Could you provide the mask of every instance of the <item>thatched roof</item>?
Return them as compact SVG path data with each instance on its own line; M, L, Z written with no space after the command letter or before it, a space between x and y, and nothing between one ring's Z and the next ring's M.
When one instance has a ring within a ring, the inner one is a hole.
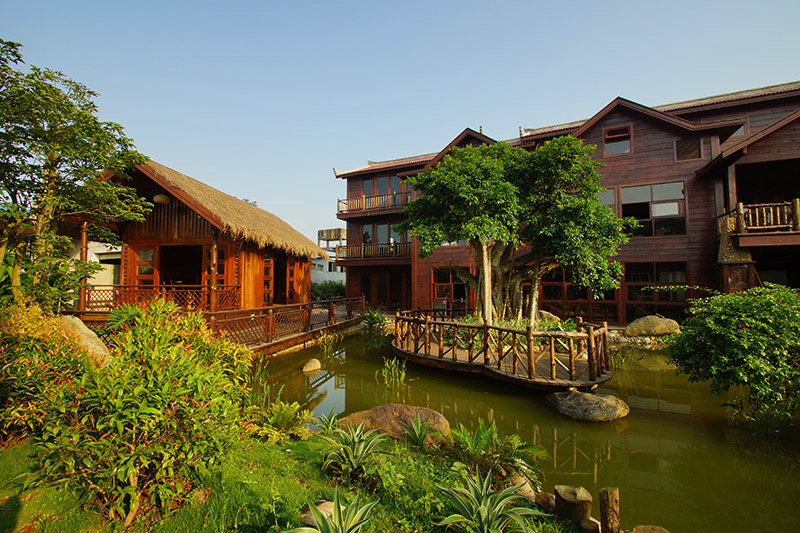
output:
M283 220L271 213L225 193L159 163L151 160L136 167L216 226L222 231L227 231L236 238L252 241L262 247L275 247L295 256L318 256L327 257L326 253L312 241L300 233Z

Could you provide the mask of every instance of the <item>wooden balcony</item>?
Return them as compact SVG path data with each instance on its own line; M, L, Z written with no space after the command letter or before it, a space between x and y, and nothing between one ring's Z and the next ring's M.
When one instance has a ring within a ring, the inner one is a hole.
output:
M751 204L738 203L734 214L728 214L735 217L735 232L736 242L740 247L763 246L800 245L800 199L796 198L790 201L773 203Z
M184 310L211 311L238 310L240 300L239 296L240 286L236 285L220 285L215 288L205 285L160 285L156 286L138 285L96 285L85 288L85 311L106 312L118 307L123 304L137 305L149 302L156 298L163 298L174 302Z
M392 243L390 244L366 244L337 246L336 260L352 259L375 258L411 257L411 243Z
M361 214L367 212L378 212L390 210L401 210L411 201L411 191L406 192L402 192L379 195L357 197L338 200L337 215Z

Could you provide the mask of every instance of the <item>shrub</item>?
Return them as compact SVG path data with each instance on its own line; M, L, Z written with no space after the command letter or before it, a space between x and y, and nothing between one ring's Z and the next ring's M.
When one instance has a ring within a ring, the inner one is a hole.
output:
M383 334L385 329L386 321L384 314L380 310L372 309L366 309L364 314L361 320L365 325L366 332L369 333Z
M39 440L43 453L40 466L43 479L86 490L110 517L124 518L126 527L131 524L141 509L151 508L170 509L172 504L184 500L192 487L218 461L239 432L238 376L246 374L247 363L235 345L215 339L205 326L201 314L181 315L173 304L155 301L129 322L129 327L114 339L113 359L109 366L84 375L79 382L57 389L48 403L48 421Z
M322 436L331 446L325 457L322 467L323 470L331 471L338 475L355 479L366 473L366 468L371 462L380 445L386 440L387 436L374 429L366 431L364 421L357 427L348 424L344 429L336 428L334 437Z
M692 381L710 381L713 393L719 394L736 386L745 386L749 394L746 402L740 400L733 405L735 411L746 419L756 422L761 431L771 432L788 423L800 397L800 290L769 284L742 292L720 295L693 300L690 305L687 318L682 325L682 331L667 348L668 355Z
M292 529L289 533L356 533L369 522L371 509L378 503L377 501L371 502L361 507L359 505L359 497L357 494L352 503L343 510L340 501L338 486L335 491L333 502L333 515L330 517L322 514L314 504L310 503L307 504L317 526L314 528L305 527Z
M426 437L435 433L435 430L432 429L428 420L423 421L419 412L417 412L414 418L411 419L409 424L403 424L401 428L405 436L406 441L412 445L422 450L426 449Z
M345 298L345 285L343 282L331 281L326 281L319 283L311 283L311 290L310 294L312 300L323 300L339 298Z
M286 402L280 399L280 391L274 400L266 403L260 402L251 406L246 410L249 417L247 427L252 434L271 443L283 443L291 439L306 440L312 434L308 426L313 423L314 419L309 410L303 409L298 402Z
M41 430L45 419L47 402L55 390L80 378L88 368L87 355L71 336L62 331L55 319L45 317L36 304L21 306L11 306L0 309L0 430L4 439L14 436L23 437L38 434Z
M486 532L519 531L526 532L531 531L523 518L528 515L540 516L542 513L531 508L518 505L524 498L515 492L523 485L511 486L499 491L492 490L492 473L490 469L484 479L478 470L474 476L466 476L464 487L439 487L448 495L453 512L438 523L439 526L454 527L458 530L471 533L475 531Z

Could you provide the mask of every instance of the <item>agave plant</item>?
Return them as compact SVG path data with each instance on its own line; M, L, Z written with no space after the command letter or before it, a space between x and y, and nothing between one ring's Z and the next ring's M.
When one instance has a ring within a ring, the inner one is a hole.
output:
M424 450L426 447L426 437L434 432L430 425L428 420L423 421L418 411L409 424L403 424L401 427L405 435L406 440L414 446Z
M326 453L322 468L324 470L330 470L344 477L356 478L363 474L366 466L379 447L385 441L386 436L374 429L365 431L365 421L357 427L349 425L342 429L336 427L334 437L322 436L333 447Z
M369 514L377 501L371 502L359 508L359 496L357 495L351 504L343 511L340 501L339 491L337 486L335 493L333 503L333 515L330 517L323 515L315 505L309 503L308 506L316 524L316 528L306 527L296 528L289 531L288 533L357 533L370 519Z
M540 516L544 514L539 511L518 505L525 498L515 493L522 485L512 486L498 491L492 490L492 473L491 468L484 479L478 469L475 475L466 477L465 486L450 488L439 486L448 496L453 511L436 525L455 528L459 531L484 533L517 532L531 532L523 517L530 515Z
M326 415L320 415L317 421L318 425L324 434L333 434L337 427L338 421L338 415L333 409Z

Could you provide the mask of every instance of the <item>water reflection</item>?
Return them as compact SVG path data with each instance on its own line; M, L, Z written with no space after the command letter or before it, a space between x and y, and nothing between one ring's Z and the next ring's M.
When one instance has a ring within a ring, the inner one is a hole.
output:
M392 401L430 407L442 413L453 425L461 423L471 427L479 417L495 422L502 433L516 433L525 439L543 446L552 456L542 465L548 486L565 483L583 485L596 495L602 486L618 486L621 491L623 526L628 527L644 523L656 523L674 532L793 531L800 522L800 508L794 504L800 495L797 482L798 464L797 438L776 442L768 450L757 450L730 429L722 399L713 397L706 384L692 384L673 370L659 354L640 352L604 389L626 400L632 408L630 416L614 423L594 424L574 421L558 415L541 394L518 386L493 382L482 378L438 371L410 365L407 373L408 387L396 393L388 391L374 379L387 350L368 350L357 336L346 341L338 352L325 356L316 349L269 361L270 386L283 386L283 398L300 401L319 415L334 411L347 414ZM299 369L311 356L320 359L323 369L314 375L304 375Z

